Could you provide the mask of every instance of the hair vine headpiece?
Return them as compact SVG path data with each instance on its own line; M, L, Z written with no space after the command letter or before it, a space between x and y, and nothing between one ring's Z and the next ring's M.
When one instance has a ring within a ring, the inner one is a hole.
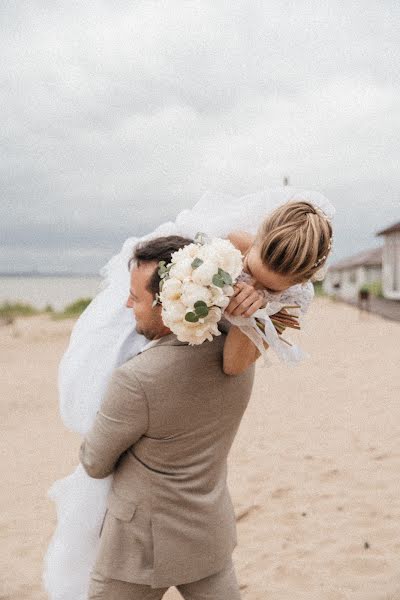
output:
M291 198L292 201L300 200L301 201L305 201L313 206L313 207L330 225L332 231L332 223L336 210L330 201L324 196L318 192L309 192L296 193ZM327 253L314 263L313 267L316 267L327 258ZM328 250L331 249L333 241L333 232L329 241Z
M324 259L326 259L327 256L325 255L320 258L314 263L313 267L317 267Z
M316 205L314 205L314 209L322 215L327 221L331 223L333 219L332 218L332 217L328 215L324 212L322 208Z
M327 254L321 257L314 263L313 267L317 267L321 262L327 258ZM328 251L332 248L333 240L333 233L330 238L328 247Z

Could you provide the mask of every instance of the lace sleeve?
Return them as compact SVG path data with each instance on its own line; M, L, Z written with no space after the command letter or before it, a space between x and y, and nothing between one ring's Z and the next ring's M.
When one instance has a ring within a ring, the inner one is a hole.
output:
M298 304L302 315L306 314L314 297L314 287L311 281L308 281L304 284L299 284L292 286L283 292L282 293L280 298L280 302L284 304Z
M264 307L257 310L252 317L247 317L228 315L224 315L227 320L236 325L250 338L259 350L264 359L264 365L272 364L269 360L263 342L267 342L270 347L281 361L289 365L294 365L306 359L309 355L296 345L284 341L278 334L270 318L274 314L278 312L283 306L288 306L297 305L299 308L300 316L305 314L309 307L314 294L314 288L312 282L307 282L304 284L297 284L279 293L272 293L264 289L262 291L266 302ZM243 270L237 281L244 281L248 282L252 281L252 277ZM264 323L264 329L262 332L256 323L256 318Z
M307 312L314 296L314 287L311 281L308 281L304 284L296 284L279 293L272 293L264 288L260 289L264 297L267 313L271 315L277 312L285 305L292 305L296 304L300 307L300 312L303 316ZM250 282L254 280L252 278L247 272L243 271L236 281L241 281Z

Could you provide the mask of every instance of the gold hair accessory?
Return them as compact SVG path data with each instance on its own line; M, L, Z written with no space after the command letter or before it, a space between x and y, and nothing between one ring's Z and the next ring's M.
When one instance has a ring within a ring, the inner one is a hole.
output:
M313 267L317 267L323 260L327 258L327 255L325 255L320 258L314 263ZM332 235L329 241L328 250L330 250L332 248L333 238L334 237L332 233Z

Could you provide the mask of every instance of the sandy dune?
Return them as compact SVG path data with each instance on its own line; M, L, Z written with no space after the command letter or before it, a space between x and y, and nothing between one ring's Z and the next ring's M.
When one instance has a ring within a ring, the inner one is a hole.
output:
M316 299L301 337L303 346L312 356L307 362L291 369L278 364L273 368L258 366L254 393L231 452L229 464L229 482L238 520L238 545L233 555L244 600L400 600L400 455L399 434L400 412L400 323L387 321L375 315L359 315L355 308L325 299ZM52 322L46 316L18 320L15 326L0 327L2 448L1 453L2 477L0 515L0 599L5 600L44 600L46 596L41 587L42 559L55 526L55 509L45 494L53 481L70 473L76 467L80 436L64 429L58 413L56 379L58 362L67 344L73 321ZM164 597L168 600L180 598L173 587Z

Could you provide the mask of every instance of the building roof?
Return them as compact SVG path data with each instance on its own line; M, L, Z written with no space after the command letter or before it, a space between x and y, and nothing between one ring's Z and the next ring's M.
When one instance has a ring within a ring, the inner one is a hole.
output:
M366 266L370 267L382 265L382 247L377 247L379 248L375 248L363 251L355 255L346 258L330 266L328 270L331 271L339 271L357 267L360 266Z
M400 221L376 233L377 236L382 235L389 234L397 232L400 232Z

